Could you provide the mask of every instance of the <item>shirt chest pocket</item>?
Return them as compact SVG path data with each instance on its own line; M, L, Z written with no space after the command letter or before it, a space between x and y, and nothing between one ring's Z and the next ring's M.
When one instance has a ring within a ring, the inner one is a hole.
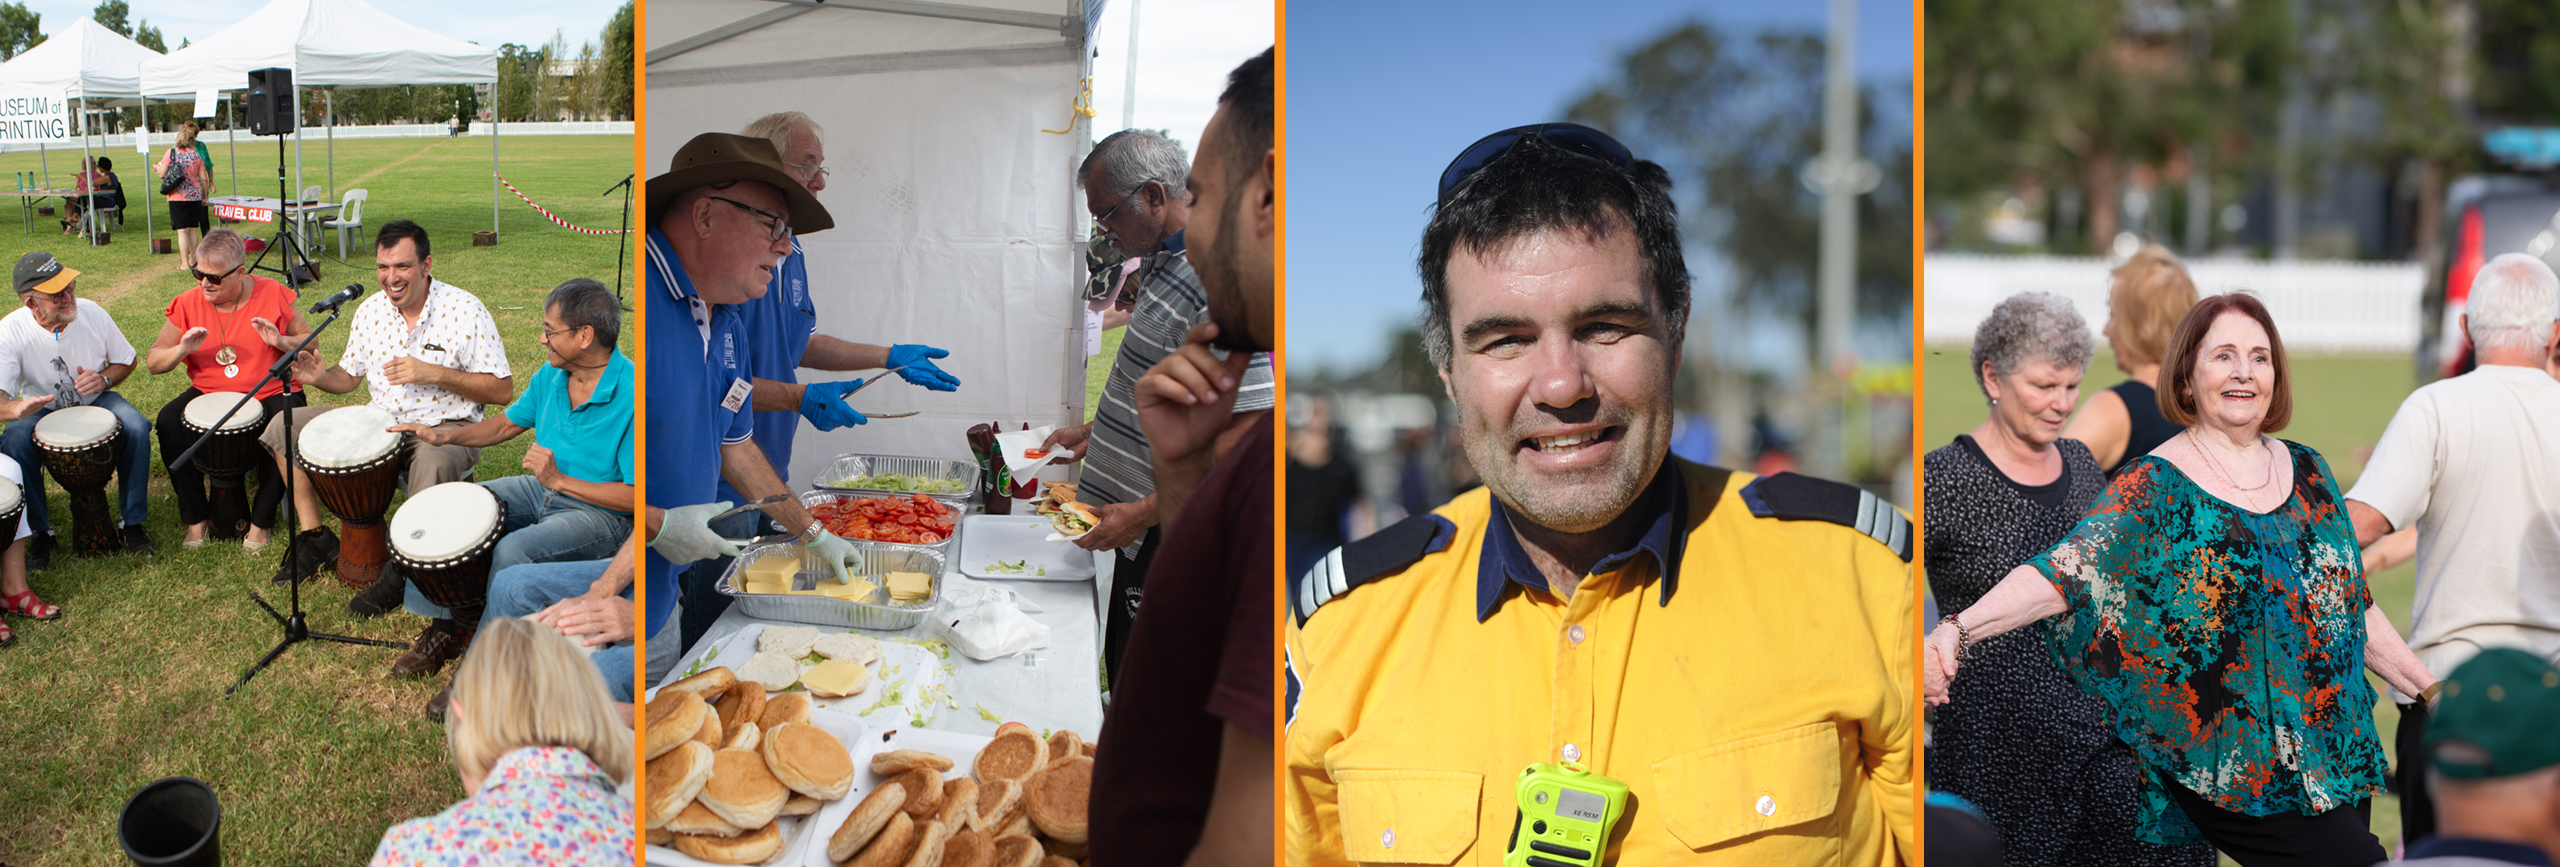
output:
M1355 862L1451 864L1475 842L1483 777L1479 774L1447 771L1386 770L1345 770L1336 772L1339 814L1345 855Z
M1681 843L1692 849L1705 849L1750 835L1824 819L1833 813L1839 798L1843 762L1836 723L1825 721L1700 749L1657 761L1651 767L1656 794L1648 806ZM1836 849L1837 843L1826 834L1807 834L1798 839ZM1790 858L1788 863L1817 863L1820 857Z

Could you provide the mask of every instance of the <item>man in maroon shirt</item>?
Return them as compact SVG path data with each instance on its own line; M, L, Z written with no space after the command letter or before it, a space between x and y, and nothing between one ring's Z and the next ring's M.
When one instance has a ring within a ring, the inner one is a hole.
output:
M1208 297L1212 321L1191 329L1186 344L1137 382L1136 407L1150 444L1164 538L1155 559L1145 605L1136 617L1098 745L1090 808L1090 851L1093 864L1268 864L1273 847L1272 603L1275 591L1272 421L1267 414L1230 443L1219 441L1251 352L1273 349L1273 239L1276 233L1276 168L1273 147L1273 53L1267 50L1233 71L1192 166L1189 183L1196 198L1186 249Z

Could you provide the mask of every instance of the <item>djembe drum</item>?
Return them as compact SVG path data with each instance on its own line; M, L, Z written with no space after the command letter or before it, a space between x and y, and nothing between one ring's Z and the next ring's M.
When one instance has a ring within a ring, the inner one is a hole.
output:
M121 429L112 411L97 406L74 406L51 412L36 423L34 437L46 468L68 494L72 518L73 550L85 555L111 553L121 550L116 519L105 489L116 470Z
M18 484L0 477L0 550L5 550L6 546L14 542L18 526L23 516L24 504L22 489Z
M264 457L257 439L264 418L262 406L253 399L242 405L243 392L208 392L191 400L183 410L183 424L203 440L193 461L207 481L209 534L215 538L234 539L244 537L250 512L246 478ZM227 421L222 419L226 412L232 413Z
M402 566L407 578L426 600L450 610L452 619L463 627L465 638L480 620L485 605L492 555L506 521L506 506L484 487L472 482L455 481L439 484L411 496L390 522L391 557Z
M316 496L341 520L341 543L335 569L340 581L353 588L367 587L377 579L389 557L384 516L407 467L401 436L386 430L397 422L387 413L369 406L351 406L326 412L307 424L297 441L296 464L310 475Z

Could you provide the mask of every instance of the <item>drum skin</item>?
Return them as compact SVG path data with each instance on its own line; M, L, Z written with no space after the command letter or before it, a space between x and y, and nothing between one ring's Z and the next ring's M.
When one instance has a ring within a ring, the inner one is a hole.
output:
M68 494L72 520L72 550L84 555L117 553L123 549L115 518L105 487L116 471L118 446L122 437L111 434L80 447L60 448L47 443L41 435L43 426L40 421L37 441L45 467Z
M407 578L429 602L457 611L457 622L463 609L475 609L485 602L494 546L503 535L507 514L506 503L495 500L495 521L484 529L479 540L461 553L442 560L423 560L410 556L394 544L390 557L400 563ZM468 482L449 482L448 484L473 484ZM414 495L410 502L415 504L419 498Z
M391 499L407 469L406 450L395 446L388 454L368 463L348 467L318 468L297 455L297 464L310 476L314 491L327 508L342 520L340 554L335 567L340 582L350 587L361 589L378 580L383 564L389 560L388 531L383 519Z
M211 392L191 400L186 413L181 413L182 423L202 440L193 462L206 478L208 489L208 525L210 537L221 539L242 539L248 526L249 504L245 477L267 458L257 438L264 418L263 408L255 400L239 407L231 425L220 431L209 431L199 420L195 408L200 405L220 407L213 417L219 418L219 411L228 411L243 395L236 392Z

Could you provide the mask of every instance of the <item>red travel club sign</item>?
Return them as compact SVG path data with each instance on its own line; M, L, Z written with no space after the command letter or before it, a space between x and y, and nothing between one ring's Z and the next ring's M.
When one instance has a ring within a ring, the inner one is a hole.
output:
M273 200L255 199L247 201L261 204L250 204L238 201L209 201L209 208L215 216L230 220L263 223L271 223L275 221L275 208L265 203Z

